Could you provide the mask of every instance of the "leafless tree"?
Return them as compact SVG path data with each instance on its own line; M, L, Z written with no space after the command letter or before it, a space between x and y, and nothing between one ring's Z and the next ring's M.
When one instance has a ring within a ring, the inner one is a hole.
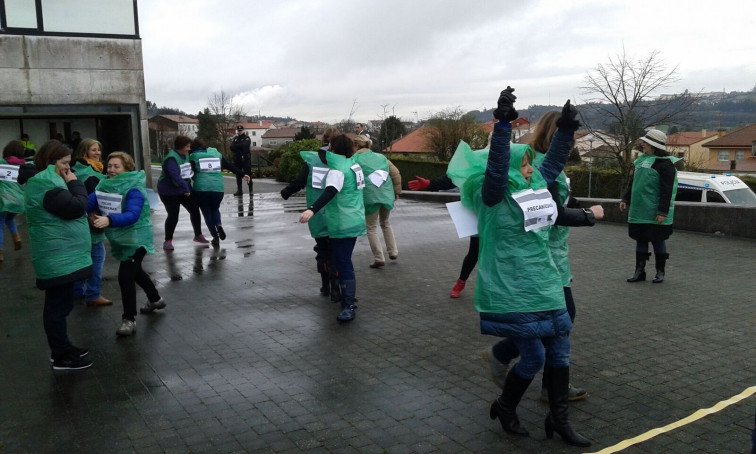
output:
M464 140L474 149L480 149L486 147L488 135L472 116L464 114L460 107L446 109L432 115L426 122L426 128L423 133L426 143L440 161L448 161L452 156L460 141Z
M677 67L669 68L662 59L658 51L653 51L647 56L637 60L624 49L605 63L600 63L586 76L582 90L588 97L585 104L580 108L584 124L591 133L598 132L585 118L601 118L609 122L608 135L596 135L613 153L627 185L632 167L632 151L639 137L645 134L645 130L654 126L681 122L692 106L698 99L698 95L686 92L676 95L659 96L659 90L678 82Z
M208 108L210 113L213 117L218 130L219 143L222 148L220 151L229 157L230 149L230 143L233 133L229 133L247 115L241 107L233 102L233 97L222 90L218 93L214 93L208 100Z

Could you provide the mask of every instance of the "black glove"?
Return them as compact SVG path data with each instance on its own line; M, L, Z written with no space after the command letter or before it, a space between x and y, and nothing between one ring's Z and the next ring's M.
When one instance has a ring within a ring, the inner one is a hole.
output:
M557 127L563 129L571 131L577 131L581 125L577 118L578 112L576 108L570 104L569 98L563 107L560 118L556 122Z
M504 90L502 91L497 103L497 108L493 113L494 117L500 121L508 123L518 118L518 112L514 109L513 104L517 97L513 93L514 89L509 86Z
M285 188L280 191L280 193L281 195L284 200L288 200L288 198L292 195L290 190L287 189L289 188Z

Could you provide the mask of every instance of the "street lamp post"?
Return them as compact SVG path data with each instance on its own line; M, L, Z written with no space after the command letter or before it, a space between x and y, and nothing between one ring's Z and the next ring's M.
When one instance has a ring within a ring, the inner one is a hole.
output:
M588 140L589 142L590 147L589 156L589 171L588 194L588 198L591 198L592 178L592 167L593 155L592 151L593 147L592 146L594 139L592 138Z

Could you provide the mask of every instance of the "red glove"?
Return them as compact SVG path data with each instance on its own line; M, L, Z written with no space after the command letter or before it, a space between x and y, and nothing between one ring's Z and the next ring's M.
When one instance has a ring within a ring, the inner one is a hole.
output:
M412 180L408 182L408 186L410 190L415 191L421 191L427 189L430 185L430 180L423 178L419 176L415 176L416 180Z

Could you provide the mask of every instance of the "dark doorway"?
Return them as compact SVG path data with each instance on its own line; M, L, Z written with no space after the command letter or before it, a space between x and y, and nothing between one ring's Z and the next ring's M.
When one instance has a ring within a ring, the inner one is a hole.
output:
M131 121L131 116L107 116L97 118L96 123L97 131L97 135L103 146L103 162L107 162L107 155L115 151L123 151L129 154L138 161L131 143L132 136Z

